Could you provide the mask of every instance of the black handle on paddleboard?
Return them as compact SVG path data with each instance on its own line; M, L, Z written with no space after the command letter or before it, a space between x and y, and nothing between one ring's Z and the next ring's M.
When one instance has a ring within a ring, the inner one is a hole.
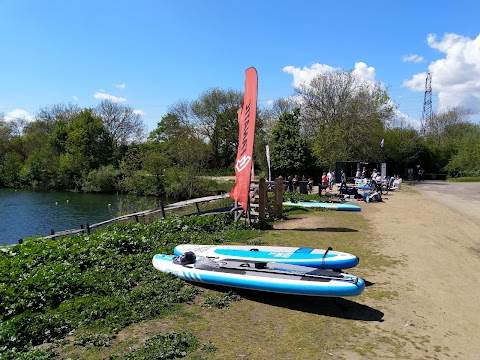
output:
M328 247L328 248L324 254L322 258L325 258L328 252L332 250L332 247Z
M328 247L324 254L322 258L322 264L321 268L324 269L325 267L325 258L328 252L332 250L332 247Z

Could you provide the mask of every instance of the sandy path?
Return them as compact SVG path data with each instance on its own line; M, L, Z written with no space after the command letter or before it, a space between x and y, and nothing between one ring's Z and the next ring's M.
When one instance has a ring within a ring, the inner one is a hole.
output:
M375 224L375 230L380 240L380 250L383 254L402 260L401 264L382 273L374 274L369 280L397 291L398 295L395 299L387 304L384 321L373 330L373 337L381 336L382 332L395 333L407 343L405 350L415 359L432 358L438 359L451 358L472 360L480 359L480 226L475 220L476 216L465 216L458 212L458 203L450 209L445 204L445 199L438 201L440 194L424 191L419 187L412 187L385 196L385 202L381 204L363 204L361 213Z

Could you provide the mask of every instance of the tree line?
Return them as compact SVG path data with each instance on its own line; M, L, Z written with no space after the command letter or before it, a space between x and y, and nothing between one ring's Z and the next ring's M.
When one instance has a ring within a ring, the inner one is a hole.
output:
M147 134L140 116L129 106L104 100L94 108L80 108L75 105L58 104L40 109L32 122L21 119L6 120L4 115L0 113L0 186L91 192L117 192L185 198L204 195L210 188L208 182L199 176L209 174L232 174L238 143L237 111L243 101L243 92L213 88L204 92L194 101L181 100L170 106L166 115L161 118L154 130ZM466 109L458 107L432 114L420 131L399 121L395 104L381 84L364 82L351 71L338 70L320 75L300 88L290 98L276 100L271 108L257 108L254 157L256 173L265 176L267 172L265 145L270 147L272 176L306 174L316 177L339 161L387 162L389 174L404 174L406 168L419 164L430 173L446 173L450 176L480 176L480 125L469 122L470 112ZM379 147L383 138L385 147Z

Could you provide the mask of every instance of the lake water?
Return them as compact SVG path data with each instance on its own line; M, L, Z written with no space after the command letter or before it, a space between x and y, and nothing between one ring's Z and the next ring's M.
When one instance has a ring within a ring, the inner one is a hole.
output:
M43 192L27 190L20 190L5 188L0 188L0 244L17 244L19 239L36 236L48 236L53 228L55 232L72 229L79 229L81 225L98 223L115 217L121 214L126 214L157 207L157 202L156 198L109 194L87 194L64 192Z

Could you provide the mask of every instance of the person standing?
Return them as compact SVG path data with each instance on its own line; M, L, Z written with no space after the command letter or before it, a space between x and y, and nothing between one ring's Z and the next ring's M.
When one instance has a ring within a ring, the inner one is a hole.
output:
M307 190L309 194L312 193L313 187L313 180L312 178L308 178L307 186Z
M291 175L289 175L287 179L288 183L287 187L287 191L292 192L293 192L293 180Z
M341 169L341 176L340 180L341 180L340 186L340 190L348 188L347 187L346 175L343 169Z
M328 178L326 172L323 172L321 180L321 184L324 189L328 186Z
M375 174L372 174L372 185L374 185L375 189L378 193L382 194L382 178L380 172L376 172Z
M321 195L322 189L326 189L325 190L328 188L328 180L326 172L323 172L321 179L321 182L319 186L319 195Z
M332 190L334 185L335 185L336 180L335 177L335 173L332 169L330 172L331 175L329 185L330 190Z
M330 168L328 172L327 171L327 176L328 186L330 190L332 189L331 184L332 175L332 171Z

